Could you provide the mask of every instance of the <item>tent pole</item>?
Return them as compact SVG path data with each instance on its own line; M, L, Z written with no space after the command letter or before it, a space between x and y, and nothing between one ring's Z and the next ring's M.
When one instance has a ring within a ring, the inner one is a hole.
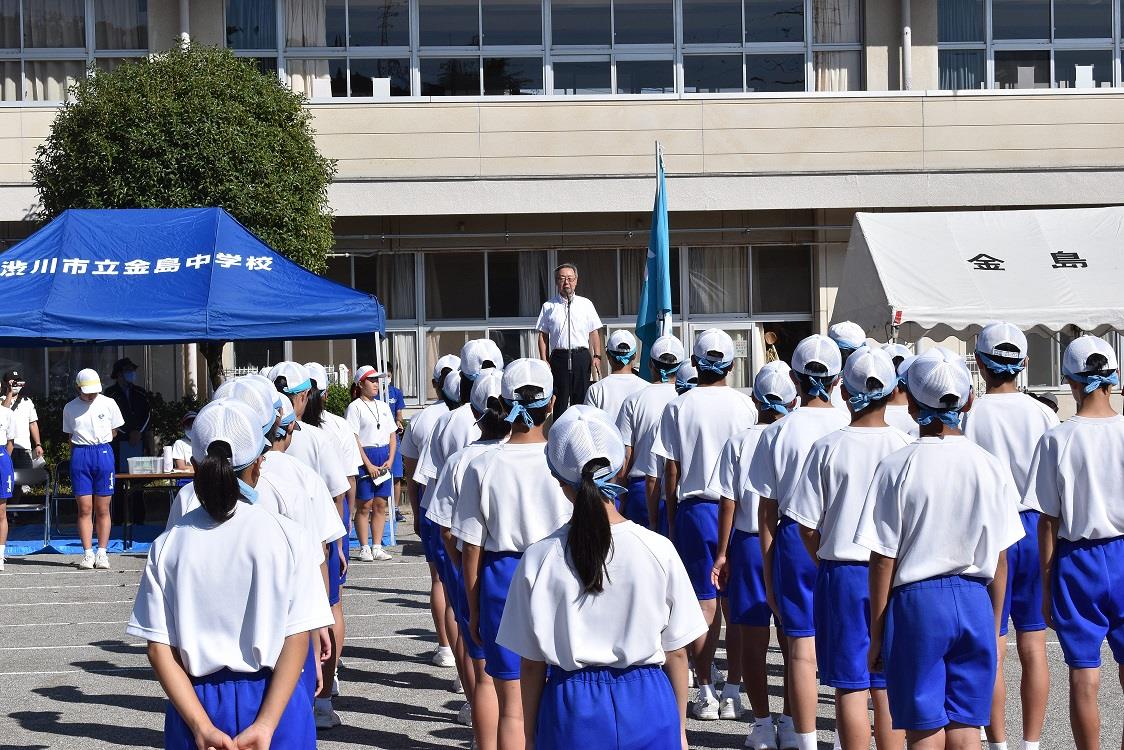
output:
M184 346L185 377L184 380L184 396L198 397L198 385L197 381L198 361L198 346L194 343L189 343Z

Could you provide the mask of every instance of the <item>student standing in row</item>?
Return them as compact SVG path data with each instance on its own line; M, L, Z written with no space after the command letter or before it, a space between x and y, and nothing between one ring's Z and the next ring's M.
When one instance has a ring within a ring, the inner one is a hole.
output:
M590 385L585 397L585 404L599 408L607 414L610 420L615 423L619 416L623 402L631 395L644 388L649 384L633 372L632 363L637 353L637 343L635 338L628 330L618 330L609 336L606 348L606 353L610 367L610 375Z
M11 409L14 413L12 433L15 447L12 456L14 468L31 468L34 462L42 460L44 453L38 423L36 408L22 376L18 371L12 370L5 373L0 384L0 405Z
M889 424L908 434L911 438L916 439L919 435L919 427L910 415L908 405L908 399L903 378L900 374L903 363L914 357L908 348L901 344L895 343L886 343L882 348L891 358L896 370L899 374L898 386L888 401L885 412L885 421Z
M1120 385L1118 356L1103 339L1086 335L1072 341L1063 354L1062 371L1078 407L1076 415L1044 434L1036 449L1023 504L1041 513L1039 532L1045 617L1057 634L1070 675L1070 718L1075 747L1081 750L1102 748L1099 699L1101 652L1106 637L1120 674L1124 677L1124 633L1124 589L1120 577L1124 567L1124 505L1120 500L1120 467L1124 465L1124 420L1109 401L1113 390Z
M893 731L883 674L870 672L868 659L870 645L869 550L853 542L870 484L880 460L912 442L907 434L885 423L884 415L887 402L899 385L895 368L887 352L863 346L851 354L844 366L841 389L852 413L850 424L814 441L786 507L784 515L797 523L811 558L817 562L814 602L815 645L820 683L834 688L837 734L842 750L867 750L872 739L867 702L873 703L876 747L880 750L899 750L904 747L904 735Z
M687 698L687 660L684 647L706 633L707 627L698 609L678 604L693 598L692 586L673 546L666 539L627 520L616 510L615 499L625 489L610 483L624 465L624 447L616 428L598 412L576 405L553 425L546 453L551 472L573 506L571 522L527 549L514 573L497 639L522 657L526 745L545 750L580 748L634 748L638 750L679 750L687 745L683 719Z
M830 326L827 335L838 346L840 353L840 369L844 365L851 354L866 344L866 334L863 327L851 321L843 321ZM846 414L849 419L850 411L839 389L834 389L831 395L831 401L832 405Z
M870 550L871 672L884 672L894 729L906 729L908 746L920 750L979 747L979 728L989 722L997 662L996 647L1006 581L1006 550L1024 534L1016 507L1018 497L1011 478L994 456L965 438L958 428L962 412L972 407L971 379L962 358L938 346L917 357L909 367L907 379L911 410L921 427L920 439L883 459L874 473L854 542Z
M364 454L357 479L355 520L356 532L360 546L359 560L365 562L390 560L391 556L383 549L382 540L388 516L388 500L394 487L391 472L397 448L397 424L388 404L379 398L379 375L373 366L358 367L355 376L357 396L346 409L345 418L358 435Z

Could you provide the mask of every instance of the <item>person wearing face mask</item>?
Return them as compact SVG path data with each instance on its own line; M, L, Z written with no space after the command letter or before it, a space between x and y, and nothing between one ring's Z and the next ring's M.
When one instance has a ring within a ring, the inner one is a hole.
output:
M18 370L10 370L4 374L0 386L0 405L11 410L13 414L12 424L14 445L12 456L13 466L18 469L32 467L34 462L42 459L44 454L37 421L38 417L34 403L26 390L24 378Z
M126 356L114 363L110 376L114 383L105 389L104 395L114 400L125 422L118 432L112 443L116 468L119 473L128 473L128 458L151 454L151 434L149 429L151 414L148 392L137 384L137 365ZM133 489L125 501L130 503L133 521L140 523L144 522L143 489ZM120 497L114 500L114 517L121 513Z

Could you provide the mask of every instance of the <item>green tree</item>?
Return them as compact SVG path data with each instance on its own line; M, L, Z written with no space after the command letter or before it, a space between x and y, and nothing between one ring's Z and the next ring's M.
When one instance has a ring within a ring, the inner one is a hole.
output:
M222 207L269 245L311 271L321 273L334 240L326 190L335 173L335 162L319 155L304 98L283 87L276 76L261 73L251 61L238 58L227 50L190 44L138 62L126 62L111 71L95 71L75 86L68 101L59 111L47 140L38 147L32 169L42 206L41 218L50 219L69 208L133 208ZM220 342L203 344L213 384L221 380Z

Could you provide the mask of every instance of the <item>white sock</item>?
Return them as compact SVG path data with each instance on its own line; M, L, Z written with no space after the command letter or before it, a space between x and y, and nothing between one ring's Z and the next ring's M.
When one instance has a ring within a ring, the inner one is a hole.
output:
M841 740L838 732L836 732L834 736L833 750L842 750Z
M723 700L728 698L737 699L740 694L740 683L732 683L728 681L724 685L721 696Z
M93 554L93 549L91 548L85 548L84 551L84 555L88 555Z
M319 710L324 711L332 709L332 702L330 698L319 698L319 697L315 699L315 707Z
M442 655L449 654L453 653L451 647L447 646L438 646L438 653Z
M988 745L989 750L1008 750L1006 741L1001 742L989 742Z
M6 545L0 545L0 559L4 559L6 552Z
M808 733L797 733L796 736L798 750L817 750L817 733L813 731Z
M711 698L717 701L718 697L713 685L711 684L706 684L700 686L703 692L706 697Z
M1024 740L1023 745L1023 750L1039 750L1040 741L1032 741Z

